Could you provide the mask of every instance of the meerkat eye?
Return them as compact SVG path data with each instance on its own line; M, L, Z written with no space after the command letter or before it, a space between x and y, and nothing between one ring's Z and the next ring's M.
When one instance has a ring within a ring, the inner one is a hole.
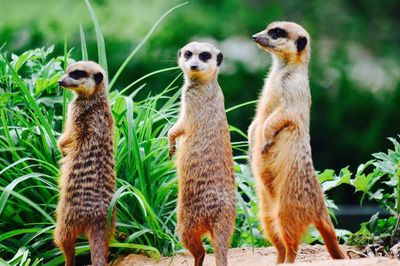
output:
M204 62L205 62L211 58L211 53L207 52L203 52L199 54L199 59Z
M188 59L194 54L192 52L188 51L187 50L184 54L184 56L187 60Z
M268 31L268 35L273 39L284 38L288 36L288 34L284 29L278 28L274 28Z
M88 73L86 71L80 70L76 70L74 71L73 71L70 73L69 74L70 77L77 80L85 77L88 77Z

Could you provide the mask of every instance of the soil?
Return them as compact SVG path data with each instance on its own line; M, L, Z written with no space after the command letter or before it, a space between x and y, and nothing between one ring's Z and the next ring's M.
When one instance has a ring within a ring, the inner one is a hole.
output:
M362 258L355 258L343 260L332 260L323 245L302 245L297 256L296 263L291 265L306 266L310 265L321 266L389 266L400 265L400 261L393 259L380 257ZM265 248L254 248L254 253L251 248L240 248L230 249L228 264L234 266L262 266L275 265L276 254L274 248L270 247ZM194 265L194 259L187 253L179 253L172 257L162 257L159 262L145 256L141 255L132 254L122 258L112 265L119 266L149 266L153 265L158 266L190 266ZM204 266L214 266L215 264L214 254L207 254L204 261ZM342 246L343 250L353 249L351 248ZM351 255L352 257L356 257L356 255Z

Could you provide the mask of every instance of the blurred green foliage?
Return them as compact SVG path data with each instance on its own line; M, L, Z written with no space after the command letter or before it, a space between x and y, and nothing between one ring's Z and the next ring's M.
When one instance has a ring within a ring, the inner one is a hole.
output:
M225 94L227 108L257 98L270 62L270 57L251 43L250 35L261 30L270 22L276 20L288 20L300 23L309 31L312 38L312 59L310 67L310 80L313 99L311 122L311 138L316 169L332 168L338 170L346 164L353 169L362 161L367 161L371 153L385 148L385 137L397 135L400 128L398 106L400 99L400 55L400 38L398 14L400 9L400 2L395 0L373 1L362 0L352 1L325 1L321 0L303 1L226 0L222 1L199 0L192 1L168 18L122 74L117 89L124 87L132 81L154 70L176 65L176 53L181 46L194 39L213 41L224 53L226 58L220 75L220 82ZM84 26L90 59L97 60L96 38L84 1L50 0L31 1L27 0L0 0L2 15L0 22L0 43L6 43L5 50L21 53L29 48L55 44L55 53L62 53L64 39L67 39L69 47L74 47L72 57L80 58L79 23ZM110 75L114 75L126 55L139 43L149 28L166 10L182 0L151 0L145 1L133 0L98 0L93 2L105 39ZM254 114L254 104L228 114L229 121L245 132ZM151 80L153 93L159 93L166 85L165 81L176 74L169 72ZM146 97L150 91L142 90L140 97ZM239 136L232 135L234 140L240 140Z
M379 212L373 215L368 222L361 223L359 230L346 239L346 242L351 245L365 245L381 241L383 246L389 248L398 243L400 239L400 144L398 139L393 138L389 138L393 145L393 149L388 149L386 153L382 152L371 154L375 158L359 166L354 174L349 171L348 167L341 169L339 175L335 175L335 170L328 169L319 174L319 180L322 184L323 191L325 192L343 185L346 185L353 188L355 193L357 192L362 194L360 202L361 206L366 201L377 202L382 209L385 209L390 216L386 218L378 218Z

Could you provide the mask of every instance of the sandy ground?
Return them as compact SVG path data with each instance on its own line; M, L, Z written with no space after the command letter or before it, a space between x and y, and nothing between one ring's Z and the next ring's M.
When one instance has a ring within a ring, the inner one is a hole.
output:
M297 257L296 263L291 265L306 266L310 265L321 266L385 266L400 265L400 261L387 258L370 258L339 260L331 260L324 246L319 245L307 246L305 245L301 247ZM255 248L253 253L251 248L237 248L229 250L229 265L236 266L262 266L275 265L275 252L273 248L270 247L266 248ZM117 266L149 266L153 265L160 266L192 266L194 262L193 258L188 254L178 254L173 257L162 257L159 262L141 255L132 254L117 261L114 265ZM203 266L214 266L215 262L213 254L207 254Z

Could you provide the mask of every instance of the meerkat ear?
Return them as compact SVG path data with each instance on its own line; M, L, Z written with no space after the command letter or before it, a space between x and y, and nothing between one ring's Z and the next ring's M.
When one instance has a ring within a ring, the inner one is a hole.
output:
M103 74L99 72L97 73L95 73L93 77L96 84L97 85L99 85L103 80Z
M223 60L223 56L222 52L219 52L217 56L217 66L220 66Z
M308 42L306 37L302 37L302 36L298 38L296 42L297 50L299 52L301 51L306 47L307 43Z
M177 58L179 59L181 55L181 50L180 48L177 54Z

